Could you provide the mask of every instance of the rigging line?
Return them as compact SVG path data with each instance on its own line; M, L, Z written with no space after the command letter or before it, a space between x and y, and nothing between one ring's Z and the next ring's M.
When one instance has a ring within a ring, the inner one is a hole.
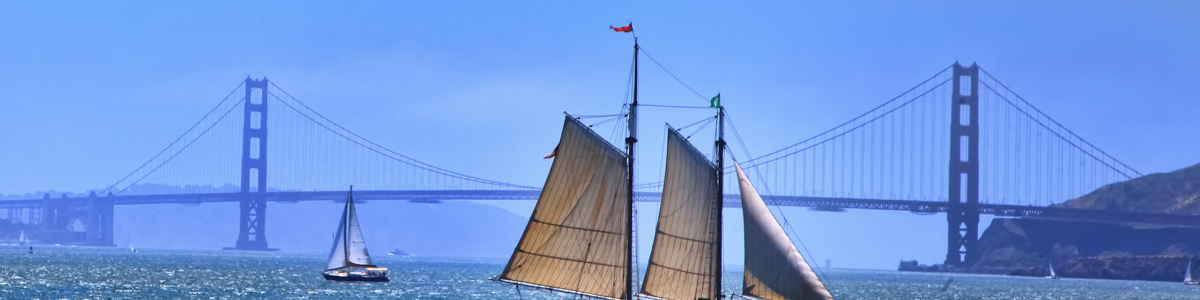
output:
M807 256L813 258L815 263L815 258L807 248L788 220L782 208L776 204L777 205L770 205L773 206L779 211L779 215L783 218L783 223L787 225L786 229L790 229L792 232L792 236L796 237L794 242L789 235L789 241L793 243L793 247L798 241ZM747 151L743 140L741 140L740 135L730 119L728 113L726 115L726 120L730 122L730 127L742 148ZM830 279L817 264L811 264L810 269L814 269L819 273L819 278ZM764 191L771 193L770 188L765 181L760 179ZM731 160L732 158L736 164L737 161L736 154L731 151L729 153ZM822 284L826 286L828 290L832 285L828 282L822 280ZM756 176L763 177L759 169L755 169ZM746 151L745 151L748 157L750 154ZM815 266L817 268L812 268L811 266ZM772 196L768 195L770 197L774 200ZM762 195L760 192L760 198Z
M779 157L787 156L822 145L832 140L859 129L880 119L910 104L932 91L931 89L920 95L897 106L873 118L868 120L864 123L853 127L846 131L820 141L812 145L784 154ZM780 159L777 157L775 158L760 162L752 160L747 162L755 162L749 168ZM947 79L936 86L941 86L950 81L950 79ZM773 152L775 153L781 152L790 148L786 148ZM821 136L821 134L809 139L811 140ZM765 155L755 159L760 159L765 157L768 155Z
M231 97L239 89L246 83L244 81L236 87L224 98L198 121L176 139L158 153L134 170L119 180L108 186L102 191L108 191L118 184L119 184L130 177L167 151L205 120Z
M1140 176L1144 176L1139 172L1100 149L1084 139L1046 114L1041 111L1018 94L1002 83L985 70L983 68L979 68L983 73L1018 99L1038 113L1046 117L1047 119L1087 145L1090 146L1105 156L1113 160L1117 163L1130 170ZM989 86L989 90L996 91ZM1003 98L1007 101L1009 100L1001 96Z
M714 118L710 118L710 119L699 127L686 137L685 138L685 139L689 139L709 125L713 123L716 119Z
M706 117L702 119L693 123L677 128L677 130L682 130L687 128L701 123L707 121L709 121L716 118L714 118Z
M436 170L443 175L448 175L452 174L457 176L461 179L466 179L478 182L502 186L529 189L537 189L536 187L526 186L506 183L470 176L445 169L417 160L394 151L365 138L345 128L329 119L312 109L277 85L272 82L269 83L293 100L298 104L334 126L368 143L395 155L411 161L429 168L425 170L433 171ZM285 101L273 93L268 93L303 116L332 132L335 132L330 128L325 126L289 104ZM352 141L361 146L369 148L367 145ZM339 134L340 135L349 140L349 137ZM384 154L376 150L371 150L379 153Z
M1111 165L1107 162L1091 153L1050 128L1046 124L1035 118L1026 111L1018 107L1014 103L1004 96L998 96L1007 103L1023 114L1031 120L1072 146L1108 167L1114 171L1120 173L1128 179L1133 177L1120 170L1116 167ZM1141 173L1129 167L1095 147L1089 144L1093 148L1127 169L1140 176L1144 176ZM989 85L985 83L980 83L985 87L995 93L997 92ZM1078 138L1085 143L1088 143L1081 138Z
M489 180L465 175L443 170L436 170L422 166L417 165L382 152L380 150L370 147L343 134L332 129L300 111L295 107L285 101L274 94L268 93L289 108L318 125L350 142L358 145L368 150L400 162L428 171L436 173L443 176L500 186L530 189L537 189L536 187L532 187L506 183ZM375 145L380 148L399 156L418 163L425 164L404 156L381 146ZM371 141L358 137L366 142L371 143ZM352 135L355 133L345 130ZM337 124L332 125L337 126Z
M619 116L619 122L624 122L627 120L629 111L627 111L628 103L622 105L621 110ZM618 129L622 126L614 126L609 136L610 141L616 140Z
M611 114L607 115L571 115L577 119L597 118L606 117L616 117L623 116L623 114Z
M902 98L920 87L942 75L953 66L948 66L931 77L888 101L852 119L803 141L794 144L779 150L745 161L748 163L753 162L757 160L785 150L789 148L797 146L806 142L817 138L828 133L832 132L857 120L865 117L871 113L881 109L889 104ZM945 79L943 82L933 87L926 90L922 95L926 94L931 90L937 88L951 79Z
M121 190L116 193L118 194L122 193L148 176L156 171L185 150L194 143L206 133L218 124L222 120L243 103L245 102L245 98L239 101L223 114L211 125L185 145L183 147L157 166Z
M715 107L707 106L690 106L668 105L663 105L643 104L639 104L639 106L655 107L674 108L700 109L710 109Z
M680 131L689 127L694 126L701 123L705 123L704 125L686 137L689 138L694 135L717 118L706 117L698 121L682 127L675 128L676 131ZM645 188L658 186L662 186L664 183L664 181L658 181L654 182L635 184L635 189L640 188ZM661 172L657 173L661 175ZM663 149L665 150L665 146Z
M689 86L668 70L655 59L646 51L644 47L639 47L639 51L645 54L657 65L662 69L669 75L682 85L687 88L703 100L710 100Z
M590 128L598 125L602 125L619 119L623 119L622 115L615 115L617 116L607 119L603 120L599 122L588 126Z

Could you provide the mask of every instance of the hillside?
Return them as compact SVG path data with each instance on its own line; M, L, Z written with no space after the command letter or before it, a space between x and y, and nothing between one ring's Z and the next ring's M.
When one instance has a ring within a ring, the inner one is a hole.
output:
M1122 224L1036 219L1013 219L995 218L981 236L979 243L982 259L970 269L974 272L1042 276L1048 273L1045 269L1048 260L1054 263L1064 276L1098 278L1109 278L1114 272L1124 274L1119 278L1135 278L1139 268L1169 261L1161 258L1168 256L1178 258L1196 253L1200 248L1200 229L1194 228L1170 227L1150 228ZM1125 257L1118 265L1133 270L1104 270L1105 264L1088 263L1081 266L1079 262L1111 261L1113 257ZM1182 278L1182 266L1165 266L1179 271L1178 277ZM1162 275L1147 273L1148 278L1158 278ZM1072 268L1070 273L1066 272L1068 264ZM1140 261L1135 264L1129 261Z
M972 272L1038 276L1045 276L1047 260L1052 261L1062 276L1092 278L1153 280L1180 280L1188 257L1200 252L1200 228L1072 221L1037 218L1012 219L996 218L978 239L982 256L980 262L970 268ZM1189 214L1200 214L1200 163L1167 173L1157 173L1107 185L1078 198L1055 206L1067 208Z
M1116 210L1142 212L1157 212L1189 214L1200 214L1200 163L1171 172L1151 174L1125 181L1106 185L1092 192L1078 198L1070 200L1055 206L1070 208Z

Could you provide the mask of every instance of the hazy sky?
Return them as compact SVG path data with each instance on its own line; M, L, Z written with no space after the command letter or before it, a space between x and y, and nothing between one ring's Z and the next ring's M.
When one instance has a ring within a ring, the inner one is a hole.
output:
M189 127L244 78L265 76L331 119L380 144L434 165L473 176L540 186L551 163L540 158L556 144L564 111L582 114L614 114L622 102L632 53L632 36L612 32L607 26L634 23L644 49L702 95L721 94L752 154L773 151L835 126L893 97L954 62L977 63L1064 125L1143 173L1169 171L1200 162L1200 130L1193 120L1200 111L1200 1L1047 1L791 2L509 2L367 1L353 3L238 1L221 3L0 2L0 194L53 189L75 191L106 186L131 171ZM919 216L901 212L863 211L835 214L788 208L788 216L816 260L832 259L837 267L894 268L899 258L939 263L945 256L945 215ZM656 104L707 105L704 101L643 60L642 100ZM646 109L642 140L660 144L662 123L685 124L704 114ZM740 239L740 210L727 210L727 231ZM532 201L502 204L503 208L527 215ZM729 263L740 263L741 249L731 249Z

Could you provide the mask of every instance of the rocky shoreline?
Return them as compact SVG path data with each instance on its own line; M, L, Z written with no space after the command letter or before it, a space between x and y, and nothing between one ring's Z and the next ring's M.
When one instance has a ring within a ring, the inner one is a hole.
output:
M1152 255L1136 255L1131 256L1084 257L1056 265L1056 272L1063 278L1077 278L1181 282L1184 277L1188 263L1194 256ZM1048 276L1049 272L1046 267L1005 268L961 268L939 264L931 265L922 265L915 261L902 261L898 270L916 272L957 273L985 274L1017 276L1042 277Z
M1143 224L1120 224L1032 218L996 218L978 239L982 258L972 266L922 265L915 261L901 261L898 271L986 274L1041 277L1049 275L1048 264L1053 263L1056 272L1064 278L1080 278L1159 281L1182 281L1188 265L1196 256L1192 249L1200 249L1200 228L1152 226Z
M1164 281L1182 281L1188 265L1200 252L1200 228L1141 224L1072 221L1043 217L995 218L978 239L979 261L969 266L921 265L915 261L902 261L899 268L903 271L995 274L1021 276L1049 276L1048 265L1052 264L1057 274L1065 278L1083 278ZM1053 206L1067 208L1184 214L1200 216L1200 163L1171 172L1151 174L1121 182L1109 184L1080 197Z

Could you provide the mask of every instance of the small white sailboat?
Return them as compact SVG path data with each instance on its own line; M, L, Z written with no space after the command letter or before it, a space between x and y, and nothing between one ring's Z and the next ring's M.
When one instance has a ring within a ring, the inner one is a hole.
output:
M1052 261L1048 261L1048 265L1049 275L1044 278L1053 279L1060 279L1060 277L1055 271L1053 267Z
M20 235L18 241L19 245L25 246L23 245L29 245L30 243L26 235L24 230L23 229L20 233Z
M1189 264L1188 264L1183 283L1186 285L1200 285L1200 281L1193 277L1193 273L1192 271L1194 268L1194 263L1189 258Z
M326 270L321 273L326 280L345 281L387 282L390 271L386 268L372 264L359 224L353 202L351 185L351 189L347 196L346 203L338 229L335 235L334 240Z
M129 248L131 251L132 252L137 252L136 248L135 248L131 242L129 244Z

